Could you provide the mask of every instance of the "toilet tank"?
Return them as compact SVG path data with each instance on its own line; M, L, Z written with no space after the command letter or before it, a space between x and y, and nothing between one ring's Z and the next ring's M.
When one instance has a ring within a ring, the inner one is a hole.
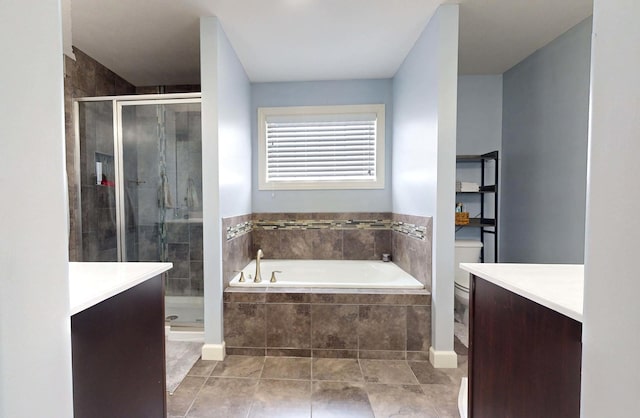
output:
M455 283L467 288L469 287L469 273L460 269L459 266L460 263L475 263L480 262L481 250L483 246L482 242L473 240L455 240Z

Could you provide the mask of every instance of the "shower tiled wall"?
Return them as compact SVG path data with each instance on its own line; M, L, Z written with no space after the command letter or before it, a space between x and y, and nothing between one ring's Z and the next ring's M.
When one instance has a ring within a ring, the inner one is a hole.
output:
M166 223L166 227L168 260L173 263L173 269L168 271L166 286L166 294L169 296L201 296L204 294L203 281L203 260L202 241L203 231L202 222L194 222L191 220L178 220Z

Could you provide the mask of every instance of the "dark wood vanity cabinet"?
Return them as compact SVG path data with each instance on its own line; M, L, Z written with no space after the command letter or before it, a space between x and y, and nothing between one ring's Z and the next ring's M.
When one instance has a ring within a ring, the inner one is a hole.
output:
M166 417L166 394L164 328L164 292L162 275L158 275L71 316L74 417L79 418L128 418L157 418Z
M483 279L472 275L470 290L469 357L469 379L468 404L469 418L580 418L581 348L582 323Z

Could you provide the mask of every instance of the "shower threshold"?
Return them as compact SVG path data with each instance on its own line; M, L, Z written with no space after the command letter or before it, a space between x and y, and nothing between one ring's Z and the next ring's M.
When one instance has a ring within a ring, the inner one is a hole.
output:
M203 297L197 296L165 296L165 333L168 339L174 341L204 341L204 314Z

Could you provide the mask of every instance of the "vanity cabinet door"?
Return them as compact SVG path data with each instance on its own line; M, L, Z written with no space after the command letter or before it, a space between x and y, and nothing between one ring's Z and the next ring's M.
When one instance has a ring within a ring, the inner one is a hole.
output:
M75 418L116 418L153 418L166 417L164 325L164 290L161 274L72 316L71 323L74 414Z
M470 289L469 370L469 416L475 418L580 418L581 339L582 327L581 323L478 277L473 276Z

